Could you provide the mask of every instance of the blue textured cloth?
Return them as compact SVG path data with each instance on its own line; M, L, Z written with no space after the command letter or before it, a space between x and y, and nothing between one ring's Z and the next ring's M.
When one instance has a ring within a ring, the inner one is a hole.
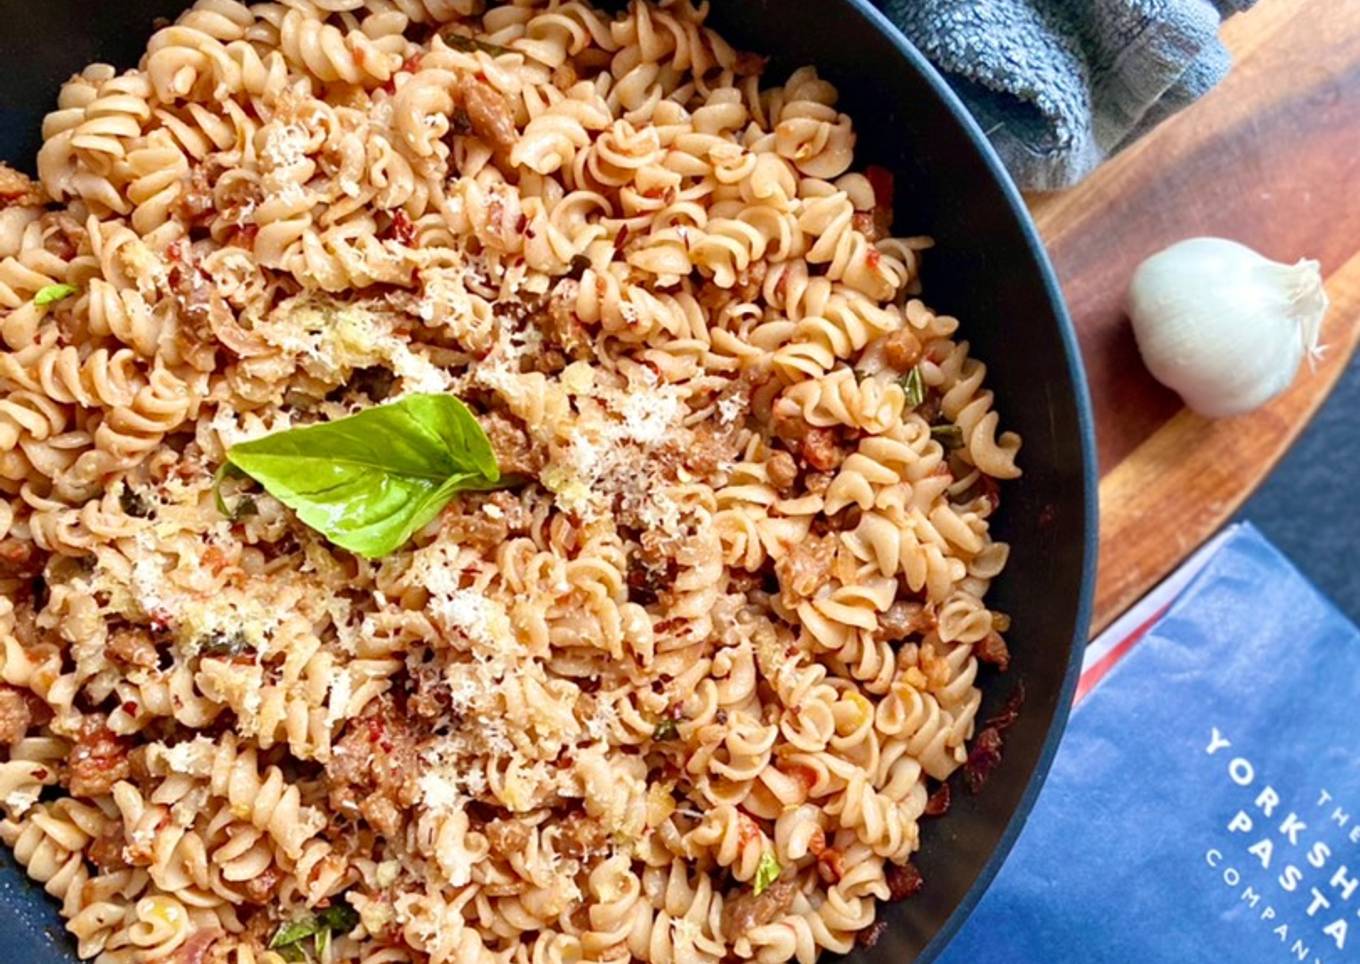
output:
M1360 633L1256 531L1247 525L1230 535L1191 584L1075 710L1035 808L997 877L938 964L1320 964L1355 964L1360 955L1360 758L1355 697L1360 676Z
M972 111L1022 188L1044 190L1074 185L1106 158L1214 86L1228 71L1231 59L1217 37L1221 19L1250 6L1255 0L876 0L881 8L944 73Z

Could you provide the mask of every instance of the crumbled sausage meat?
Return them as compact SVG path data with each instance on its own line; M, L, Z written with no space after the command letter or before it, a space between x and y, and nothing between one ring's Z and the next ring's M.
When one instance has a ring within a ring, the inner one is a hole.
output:
M523 850L530 838L530 830L520 821L513 819L496 819L487 824L484 831L493 851L506 858Z
M0 743L12 744L22 738L32 725L32 717L28 704L20 690L4 683L0 688Z
M470 506L457 499L445 512L442 522L442 530L451 542L484 550L492 549L505 541L510 533L503 512L498 516L488 515L478 503Z
M900 600L895 602L879 618L879 623L875 633L875 638L881 641L896 642L916 634L922 634L935 628L935 618L922 603Z
M800 601L813 595L828 579L835 559L837 540L833 535L812 537L791 547L784 557L777 562L775 567L781 590L781 601L790 609L795 608Z
M41 206L45 200L41 186L31 178L1 162L0 164L0 207L13 206Z
M752 302L759 296L768 271L767 262L763 259L753 262L737 274L735 286L732 290L738 299L743 302Z
M944 816L950 808L952 797L949 783L941 783L937 789L930 794L923 812L925 816L932 817Z
M963 779L970 793L976 794L980 792L993 771L1000 763L1002 758L1003 738L1000 730L994 726L988 726L978 733L963 769Z
M268 902L274 895L283 878L283 874L276 866L271 864L244 883L242 888L247 898L253 902L262 904Z
M569 822L564 833L557 843L556 852L568 857L578 858L604 850L610 844L610 835L596 819L580 815Z
M400 829L400 811L414 803L418 795L419 739L410 722L390 698L384 697L369 703L362 716L352 722L334 749L326 770L332 808L341 812L358 812L373 826L384 834L393 835Z
M122 824L115 822L110 824L107 830L92 841L86 853L89 859L103 871L107 872L125 868L128 864L123 854L125 842Z
M481 419L502 474L535 476L545 463L545 454L541 446L534 444L523 428L504 415L493 413Z
M130 773L127 747L104 724L103 719L93 718L84 723L69 756L69 790L74 797L96 797L109 792L115 783L128 777Z
M543 306L532 314L531 318L543 332L549 342L563 350L566 354L576 358L584 357L588 352L589 334L577 315L575 307L580 290L580 281L573 278L563 278L557 284Z
M786 452L780 451L774 451L768 458L766 464L766 471L769 482L779 491L787 491L797 479L798 473L797 465L793 457Z
M814 472L807 475L804 480L804 485L808 493L812 495L824 495L828 488L833 477L830 473Z
M1010 658L1009 650L1002 636L994 630L988 632L984 638L977 643L974 652L976 656L980 661L994 665L1003 672L1009 668Z
M190 176L174 205L174 211L180 219L191 224L200 220L206 215L216 212L208 171L205 166L199 165L194 167Z
M798 890L797 884L789 879L775 882L758 895L751 891L742 894L724 905L722 931L729 941L733 941L755 928L769 923L781 917L792 905Z
M856 934L856 942L860 947L869 948L874 947L886 929L887 923L882 920L877 920Z
M718 427L704 421L691 430L689 443L685 446L682 456L687 467L692 471L706 478L716 472L722 464L735 458L740 448L740 441L734 426Z
M107 648L109 654L127 664L147 668L156 668L158 661L157 652L148 632L144 627L124 626L111 632Z
M829 428L811 427L802 440L802 456L809 466L818 471L829 471L839 466L846 456L838 444L836 434Z
M460 83L459 92L474 134L499 153L508 151L518 140L518 133L511 110L504 97L494 88L485 82L474 77L465 76Z
M889 900L895 902L909 898L919 893L923 886L924 882L919 870L913 865L909 863L901 866L895 865L888 866L885 871L886 880L889 888Z
M776 405L772 414L771 425L771 432L773 436L787 442L794 443L801 442L806 436L810 427L798 410L791 411L784 406Z
M32 542L11 537L0 539L0 576L20 579L33 577L43 571L43 558Z

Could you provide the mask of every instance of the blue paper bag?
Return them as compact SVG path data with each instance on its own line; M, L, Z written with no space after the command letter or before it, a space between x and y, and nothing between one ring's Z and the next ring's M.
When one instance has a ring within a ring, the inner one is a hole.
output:
M1360 961L1360 634L1255 529L1244 524L1224 540L1189 586L1076 708L1043 792L1012 853L976 910L940 958L944 964L1051 962L1215 962L1221 964Z

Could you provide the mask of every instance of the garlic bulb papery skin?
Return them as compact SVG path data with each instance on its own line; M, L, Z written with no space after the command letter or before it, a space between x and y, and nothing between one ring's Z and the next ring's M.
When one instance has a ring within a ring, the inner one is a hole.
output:
M1328 305L1318 261L1303 260L1291 265L1271 261L1244 245L1220 238L1202 237L1179 242L1146 259L1135 272L1128 292L1128 306L1139 350L1148 369L1161 382L1179 393L1189 407L1208 417L1230 416L1253 410L1289 387L1305 354L1316 358L1321 323Z

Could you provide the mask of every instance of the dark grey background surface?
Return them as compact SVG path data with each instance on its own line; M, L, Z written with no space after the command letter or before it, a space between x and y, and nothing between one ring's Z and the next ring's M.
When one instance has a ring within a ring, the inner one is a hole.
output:
M1239 515L1255 524L1354 621L1360 624L1360 356L1358 352L1321 411L1262 486L1245 505Z

